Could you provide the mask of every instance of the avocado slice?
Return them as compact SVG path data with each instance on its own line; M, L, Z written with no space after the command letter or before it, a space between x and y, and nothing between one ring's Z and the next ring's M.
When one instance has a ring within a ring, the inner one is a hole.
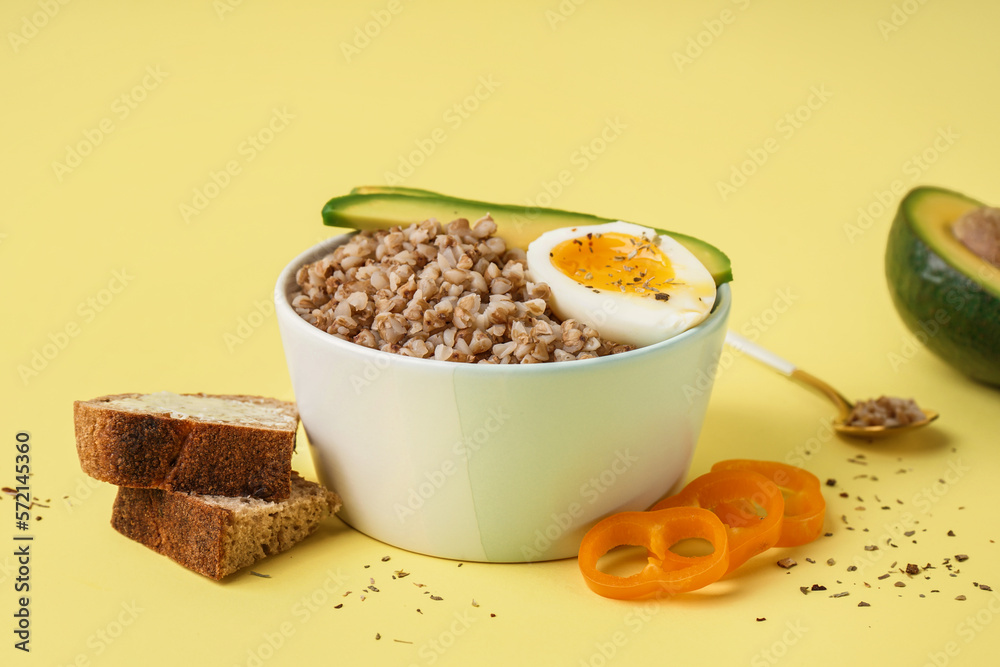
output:
M363 186L354 188L350 194L333 198L327 202L322 211L324 225L364 230L386 229L395 226L406 226L431 218L446 222L460 217L475 221L489 212L498 227L497 235L504 238L509 247L527 248L528 244L543 233L558 228L609 223L618 219L553 209L499 204L456 198L426 190L378 186ZM694 237L655 228L657 232L671 237L691 251L708 270L718 285L732 280L731 262L725 254L710 244Z
M886 278L894 305L907 328L929 349L961 372L984 383L1000 385L1000 268L983 257L984 251L970 249L969 227L982 229L982 216L993 211L980 202L959 193L937 187L919 187L908 193L901 202L889 233L885 259Z

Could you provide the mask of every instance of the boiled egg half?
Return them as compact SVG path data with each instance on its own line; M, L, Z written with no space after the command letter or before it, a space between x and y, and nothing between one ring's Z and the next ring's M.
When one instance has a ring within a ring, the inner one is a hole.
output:
M619 221L605 224L562 228L544 233L531 243L527 251L527 267L532 281L547 283L551 290L551 308L560 319L574 319L592 327L604 338L619 343L640 347L668 339L702 322L712 309L716 296L715 281L707 269L689 250L673 239L652 229Z

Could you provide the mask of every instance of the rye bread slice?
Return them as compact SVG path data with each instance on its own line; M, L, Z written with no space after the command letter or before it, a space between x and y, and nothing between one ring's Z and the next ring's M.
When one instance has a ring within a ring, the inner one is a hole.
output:
M269 398L239 395L174 394L167 392L152 394L118 394L73 403L77 450L82 470L96 479L121 486L228 496L251 496L268 500L281 500L289 497L292 454L295 446L298 416L294 403Z
M118 532L172 559L183 566L213 579L218 580L267 556L283 552L313 533L324 518L337 512L341 505L340 498L333 492L292 472L290 497L284 501L273 502L247 497L238 498L182 493L152 489L120 487L114 503L111 524Z

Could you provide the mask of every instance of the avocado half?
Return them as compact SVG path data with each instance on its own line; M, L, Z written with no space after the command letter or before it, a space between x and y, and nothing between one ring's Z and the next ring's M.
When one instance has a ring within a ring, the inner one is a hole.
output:
M893 303L906 326L926 347L961 372L977 380L1000 386L1000 266L994 265L998 258L983 247L982 238L1000 230L1000 212L962 194L936 187L920 187L910 191L901 202L889 233L885 262L886 277Z

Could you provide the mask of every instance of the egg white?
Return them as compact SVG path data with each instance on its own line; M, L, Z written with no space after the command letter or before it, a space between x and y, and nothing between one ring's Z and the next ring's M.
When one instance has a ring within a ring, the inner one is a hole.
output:
M600 225L559 228L542 234L528 246L526 262L530 280L548 284L551 290L551 307L554 313L563 320L571 318L591 326L604 338L620 343L641 347L668 339L702 322L712 309L716 295L715 282L708 270L689 250L670 237L657 234L655 230L630 223L619 221ZM657 239L656 244L671 262L675 278L672 284L660 290L670 295L667 301L656 300L651 294L646 296L610 290L595 290L566 275L552 264L550 254L559 243L577 238L585 240L588 233L618 233L646 239Z

